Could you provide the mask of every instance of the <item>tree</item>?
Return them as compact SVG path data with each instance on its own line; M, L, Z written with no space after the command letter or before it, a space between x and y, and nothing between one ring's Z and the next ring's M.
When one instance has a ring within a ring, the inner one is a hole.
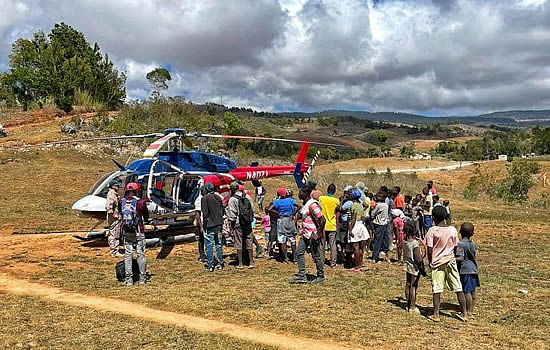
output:
M16 106L16 98L13 91L14 91L13 81L8 73L0 73L0 107L12 107Z
M225 134L232 135L236 135L240 132L241 128L241 121L238 116L231 112L228 111L224 113L223 122L223 130ZM230 147L232 147L235 152L238 144L238 139L230 139L226 140L226 144Z
M49 46L43 32L39 31L34 33L32 40L24 39L18 39L12 46L12 51L9 57L11 71L6 80L10 81L14 94L22 104L24 110L28 110L28 103L32 101L36 101L41 105L44 98L48 97L48 89L49 87L48 80L44 73L44 67L45 63L42 56Z
M388 138L387 134L385 132L379 131L377 134L377 139L380 144L385 144Z
M66 111L71 111L74 101L74 97L77 90L88 93L95 102L103 103L110 108L118 107L123 101L126 95L125 87L126 77L124 73L119 73L114 67L107 55L102 55L96 42L92 48L81 32L62 22L55 25L47 37L42 31L34 32L32 39L18 39L12 46L12 51L10 55L10 69L7 80L18 100L26 110L30 102L37 102L41 107L43 100L49 97L53 98L57 106Z
M168 89L167 81L171 81L171 76L169 72L164 68L159 67L147 73L146 78L151 85L152 89L152 96L159 96L162 91Z

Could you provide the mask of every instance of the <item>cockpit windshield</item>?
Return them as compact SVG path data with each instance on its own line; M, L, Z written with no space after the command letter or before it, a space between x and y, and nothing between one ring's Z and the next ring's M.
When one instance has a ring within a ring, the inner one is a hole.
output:
M90 189L88 192L88 195L93 195L94 193L103 182L108 178L116 172L114 171L107 173L100 178Z

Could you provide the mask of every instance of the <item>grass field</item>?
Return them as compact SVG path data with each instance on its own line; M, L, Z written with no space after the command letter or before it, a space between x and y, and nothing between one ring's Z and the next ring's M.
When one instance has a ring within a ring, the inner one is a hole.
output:
M486 201L466 202L461 198L462 190L473 173L471 169L422 174L417 177L399 174L387 179L383 174L372 178L338 176L329 168L314 175L321 188L335 180L340 191L344 184L362 180L371 186L401 184L405 191L417 191L429 177L434 180L442 197L452 201L454 222L472 221L475 225L482 285L474 319L463 324L449 315L456 310L456 298L449 292L442 297L442 323L432 324L424 317L410 315L403 309L404 272L399 264L366 265L361 273L353 273L342 268L327 269L327 281L321 285L290 286L287 281L296 271L296 265L285 265L263 258L258 260L256 269L241 271L230 268L213 274L205 273L196 260L197 252L194 244L178 246L166 260L155 260L156 248L147 252L149 270L153 275L148 286L126 288L114 279L114 260L109 258L105 246L85 246L68 235L10 235L13 230L74 230L91 227L91 222L76 218L70 209L71 204L84 194L101 173L113 169L106 154L90 154L62 148L54 151L0 152L0 176L4 179L0 199L4 207L0 230L0 274L88 296L98 296L132 302L156 309L244 326L251 332L270 331L281 335L281 348L286 335L341 344L348 347L481 349L514 348L545 349L550 345L547 334L550 324L547 304L550 297L550 214L544 209ZM0 283L0 348L151 348L204 349L267 348L260 337L252 343L212 332L204 333L120 314L114 310L112 314L89 307L77 307L39 297L8 294ZM419 291L418 303L424 316L432 313L430 281L422 278ZM290 178L264 181L270 194L280 184L292 185ZM482 165L497 176L504 171L503 163ZM533 192L539 194L541 184Z

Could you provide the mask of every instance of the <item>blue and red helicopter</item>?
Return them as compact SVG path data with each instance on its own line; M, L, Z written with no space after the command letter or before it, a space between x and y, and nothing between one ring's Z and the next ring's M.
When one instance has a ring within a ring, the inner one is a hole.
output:
M149 199L148 206L151 219L150 223L153 227L164 226L173 227L185 224L185 219L200 209L201 188L207 181L218 187L222 195L229 196L229 186L232 181L252 182L254 186L260 186L260 180L278 176L293 176L298 189L305 183L313 168L318 155L318 153L309 164L306 159L310 144L318 144L328 146L341 146L335 144L312 142L281 138L188 133L183 129L168 129L163 133L95 138L58 142L62 143L71 143L93 141L132 139L159 137L150 144L143 154L143 158L134 161L127 166L114 161L118 169L102 176L90 189L87 195L75 202L72 208L81 217L98 219L98 224L106 218L105 202L110 183L116 179L123 184L134 182L140 184L140 197ZM261 166L256 162L246 166L238 166L235 161L224 155L198 151L182 151L185 145L190 146L189 138L245 139L300 143L301 146L294 164L275 166ZM85 240L92 240L91 232L85 237L76 237ZM148 245L163 245L158 239Z

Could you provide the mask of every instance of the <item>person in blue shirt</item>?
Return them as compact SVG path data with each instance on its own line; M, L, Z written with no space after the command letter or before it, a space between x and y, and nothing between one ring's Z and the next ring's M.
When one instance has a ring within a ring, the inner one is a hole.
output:
M477 259L476 260L477 247L472 239L474 232L474 226L471 222L466 222L461 225L460 230L461 240L456 248L456 260L458 263L460 278L466 302L466 312L468 317L472 316L475 302L476 302L476 288L480 287Z
M280 198L273 201L268 211L273 211L278 214L277 225L277 241L279 245L279 249L281 261L285 263L290 263L287 252L287 242L290 243L292 251L292 262L296 262L296 226L294 217L299 208L295 200L289 196L287 189L281 187L277 189L277 194Z

